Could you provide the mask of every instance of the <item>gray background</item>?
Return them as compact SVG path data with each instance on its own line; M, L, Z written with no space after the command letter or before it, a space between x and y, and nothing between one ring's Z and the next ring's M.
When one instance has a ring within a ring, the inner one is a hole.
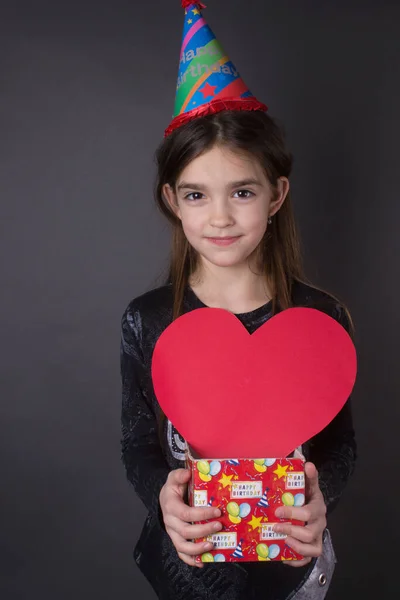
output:
M11 1L1 3L0 43L1 295L1 475L0 598L7 600L27 599L56 600L132 597L149 600L155 596L133 562L131 553L146 513L129 484L119 461L119 323L128 300L159 283L168 255L168 229L152 204L153 153L172 114L183 18L179 0L139 2L125 0ZM400 7L398 1L271 1L209 0L206 18L254 93L269 105L271 114L284 121L295 160L292 186L295 208L303 238L309 277L337 294L349 305L356 323L360 370L353 401L360 456L354 476L330 522L340 563L328 599L383 597L394 594L398 544L398 455L399 393L398 360L399 237L398 158L400 87L398 75Z

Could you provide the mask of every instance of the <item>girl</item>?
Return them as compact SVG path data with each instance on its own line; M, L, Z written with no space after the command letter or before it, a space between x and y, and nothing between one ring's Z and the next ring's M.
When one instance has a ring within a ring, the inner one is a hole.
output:
M287 544L305 557L302 561L259 563L220 563L195 565L195 555L209 550L206 544L195 544L190 540L214 533L221 528L216 518L221 514L214 507L190 508L187 502L187 484L191 474L184 469L185 441L162 413L154 394L151 379L151 360L155 343L166 327L183 313L206 306L223 308L232 312L251 333L278 312L293 306L308 306L324 311L350 331L351 321L345 308L332 296L305 282L291 202L289 177L293 158L286 148L283 131L264 109L248 92L246 96L220 104L217 99L204 104L201 110L177 114L157 152L158 173L156 195L158 206L172 225L172 248L169 277L166 284L131 301L122 316L121 370L123 394L122 415L122 457L128 477L149 512L134 554L135 561L159 597L166 600L248 600L321 599L325 597L334 570L335 558L326 519L337 503L354 467L356 448L349 400L328 427L302 446L306 462L306 504L302 507L284 507L276 510L276 516L305 521L304 528L282 524L275 529L287 535ZM206 525L197 523L206 519L210 520Z

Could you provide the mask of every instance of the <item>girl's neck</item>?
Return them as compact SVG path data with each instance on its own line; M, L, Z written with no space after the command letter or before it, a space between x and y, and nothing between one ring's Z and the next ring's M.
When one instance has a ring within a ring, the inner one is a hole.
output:
M189 285L201 302L210 307L226 309L233 313L238 314L250 312L264 305L272 299L271 288L264 274L256 274L248 269L244 269L239 272L227 268L206 269L200 273L192 275L189 280Z

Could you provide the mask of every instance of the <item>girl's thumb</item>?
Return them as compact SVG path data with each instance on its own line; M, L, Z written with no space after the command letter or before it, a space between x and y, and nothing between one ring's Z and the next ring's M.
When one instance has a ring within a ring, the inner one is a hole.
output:
M176 468L175 473L176 482L181 484L182 483L187 483L189 480L191 476L191 471L188 469L177 469Z

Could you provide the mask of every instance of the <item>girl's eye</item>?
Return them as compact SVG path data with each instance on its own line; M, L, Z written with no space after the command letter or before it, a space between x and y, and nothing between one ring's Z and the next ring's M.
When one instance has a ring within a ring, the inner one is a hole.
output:
M239 194L239 198L242 199L248 199L255 195L252 191L243 189L244 190L238 190L234 195ZM202 193L198 192L192 192L184 196L185 199L190 201L190 200L194 201L202 199L204 196Z
M199 192L194 192L187 194L185 197L185 199L190 200L199 200L201 195L202 196L204 195ZM192 197L194 196L199 196L197 197Z
M239 198L242 199L248 199L255 195L254 194L252 191L248 190L239 190L234 194L240 194Z

